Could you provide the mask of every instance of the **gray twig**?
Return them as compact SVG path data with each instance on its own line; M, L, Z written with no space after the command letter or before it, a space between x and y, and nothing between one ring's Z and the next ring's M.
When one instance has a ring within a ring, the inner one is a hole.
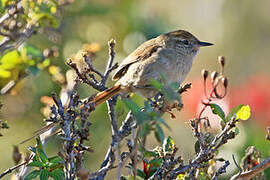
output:
M218 180L218 176L224 173L226 173L226 171L227 167L231 164L230 163L229 161L225 161L224 165L217 170L219 171L216 171L216 172L212 178L211 180Z
M0 179L4 177L6 175L13 172L14 170L22 166L27 164L28 162L29 161L25 161L13 167L7 169L7 170L0 174Z

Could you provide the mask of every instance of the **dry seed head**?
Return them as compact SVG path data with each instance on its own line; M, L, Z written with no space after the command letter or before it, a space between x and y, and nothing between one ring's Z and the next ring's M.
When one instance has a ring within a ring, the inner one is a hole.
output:
M14 146L13 149L13 160L15 163L16 164L17 164L21 161L22 155L19 151L19 150L18 146Z
M212 82L216 81L215 80L218 76L218 72L217 71L213 71L211 74L211 75Z
M228 81L227 77L222 77L221 82L222 80L222 83L226 89L228 86Z
M113 39L111 39L108 43L108 44L110 47L114 47L116 43L117 42Z
M16 6L11 7L9 10L8 8L8 13L11 17L12 16L17 12L17 10Z
M218 61L221 65L223 68L225 65L225 56L218 56Z
M202 75L205 81L207 79L209 72L206 70L204 68L201 72Z

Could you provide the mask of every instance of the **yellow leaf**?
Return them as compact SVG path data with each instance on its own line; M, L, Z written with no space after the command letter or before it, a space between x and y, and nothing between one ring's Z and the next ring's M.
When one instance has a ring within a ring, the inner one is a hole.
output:
M54 65L51 65L49 68L49 73L53 75L54 75L60 72L60 68Z
M50 9L51 13L54 14L55 14L57 10L55 6L52 6Z
M187 174L180 174L177 176L177 180L184 180L184 179L186 175Z
M2 57L0 61L2 65L3 64L11 64L15 65L21 63L21 60L19 55L17 51L15 50L13 51L11 51L7 53Z
M11 72L3 69L0 69L0 78L9 78L11 76Z
M249 105L244 105L246 106L242 106L240 110L236 113L236 119L246 120L249 119L249 118L251 114Z

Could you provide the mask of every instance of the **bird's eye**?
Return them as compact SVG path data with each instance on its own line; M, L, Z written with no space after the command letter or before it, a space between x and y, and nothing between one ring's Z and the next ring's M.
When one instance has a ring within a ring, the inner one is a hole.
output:
M189 44L188 40L183 40L183 42L182 40L183 44L188 45L189 45Z

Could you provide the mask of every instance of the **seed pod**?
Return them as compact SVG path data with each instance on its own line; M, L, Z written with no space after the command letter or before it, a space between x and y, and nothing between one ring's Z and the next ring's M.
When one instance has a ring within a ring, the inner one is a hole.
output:
M43 52L43 56L46 58L51 57L53 55L53 51L50 49L45 49Z
M14 30L16 26L17 22L15 20L11 20L9 26L8 25L9 30Z
M211 78L213 83L218 76L218 72L214 71L211 73Z
M14 6L13 6L8 9L8 13L11 17L13 15L17 12L17 8Z
M114 47L116 43L117 42L113 39L111 39L108 43L108 44L110 47Z
M270 126L269 128L268 126L267 131L266 139L270 141Z
M204 68L201 72L202 75L205 81L207 79L209 72L206 70Z
M90 173L87 169L82 168L78 170L78 177L83 180L89 179L88 178L88 177Z
M226 66L225 65L225 57L224 56L220 56L219 55L218 60L222 67Z
M224 85L225 88L229 87L228 86L228 79L225 77L224 76L221 80L223 85Z
M18 146L14 146L13 149L13 160L15 163L16 164L17 164L21 161L22 155L19 151L19 150Z
M20 22L18 22L17 25L18 28L21 28L22 27L22 23Z
M53 57L58 57L59 55L59 49L56 47L52 47L53 55Z

